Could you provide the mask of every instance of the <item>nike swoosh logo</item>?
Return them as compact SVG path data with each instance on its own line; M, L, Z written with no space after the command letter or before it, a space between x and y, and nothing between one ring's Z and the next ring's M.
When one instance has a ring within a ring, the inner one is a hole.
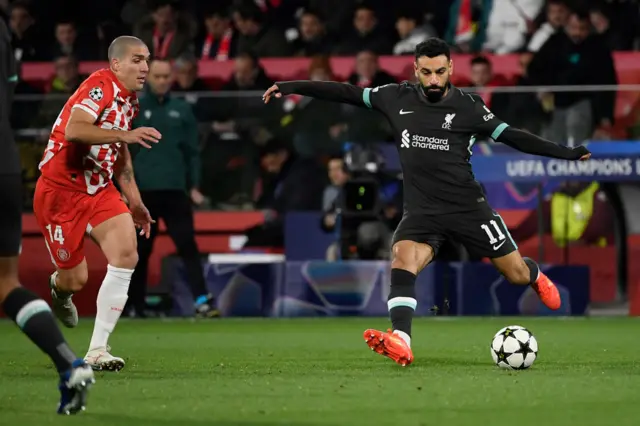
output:
M494 251L499 249L500 247L506 243L506 240L501 243L497 245L494 245L493 248Z
M415 112L413 111L404 111L402 108L399 112L400 115L404 115L409 114Z

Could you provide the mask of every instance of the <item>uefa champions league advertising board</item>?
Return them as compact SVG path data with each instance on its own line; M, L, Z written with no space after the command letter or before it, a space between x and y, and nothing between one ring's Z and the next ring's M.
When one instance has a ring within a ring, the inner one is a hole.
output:
M319 261L291 261L285 262L254 264L204 264L208 289L218 296L219 308L223 316L316 317L355 316L387 316L390 266L388 262L380 261L329 262ZM450 315L498 316L503 315L554 316L586 315L589 301L589 269L585 266L540 266L557 285L564 303L559 311L552 311L544 306L530 287L511 285L488 263L435 262L423 271L416 282L417 316L429 316L441 311L446 302ZM172 258L168 270L171 276L173 300L173 314L177 316L192 316L193 304L183 267L180 260Z

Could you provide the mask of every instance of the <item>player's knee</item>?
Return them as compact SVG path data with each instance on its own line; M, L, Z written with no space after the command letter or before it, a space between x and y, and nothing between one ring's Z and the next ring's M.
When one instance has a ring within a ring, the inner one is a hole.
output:
M109 264L115 267L127 269L135 269L139 259L139 255L135 246L131 247L122 247L113 259L109 259Z

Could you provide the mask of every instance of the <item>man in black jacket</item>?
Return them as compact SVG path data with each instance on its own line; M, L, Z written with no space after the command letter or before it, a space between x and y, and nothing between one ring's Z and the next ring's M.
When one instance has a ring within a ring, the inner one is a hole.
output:
M528 72L532 85L617 85L617 80L613 59L610 51L599 37L590 35L589 15L577 12L572 14L564 31L559 32L550 37L533 59L528 68ZM608 129L613 125L616 91L570 91L570 92L553 92L553 115L546 137L558 143L576 145L590 138L596 129ZM549 94L543 94L543 104L551 99Z

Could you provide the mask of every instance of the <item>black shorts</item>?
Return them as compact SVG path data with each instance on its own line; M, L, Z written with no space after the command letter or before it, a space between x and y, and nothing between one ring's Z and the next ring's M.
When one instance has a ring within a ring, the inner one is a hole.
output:
M22 223L22 177L18 174L0 174L0 257L13 257L19 254L21 247Z
M447 240L451 239L465 246L470 255L475 258L495 258L504 256L518 249L500 215L487 206L477 210L468 212L434 216L406 213L403 217L394 234L393 243L404 240L408 240L430 245L436 255L440 248Z

